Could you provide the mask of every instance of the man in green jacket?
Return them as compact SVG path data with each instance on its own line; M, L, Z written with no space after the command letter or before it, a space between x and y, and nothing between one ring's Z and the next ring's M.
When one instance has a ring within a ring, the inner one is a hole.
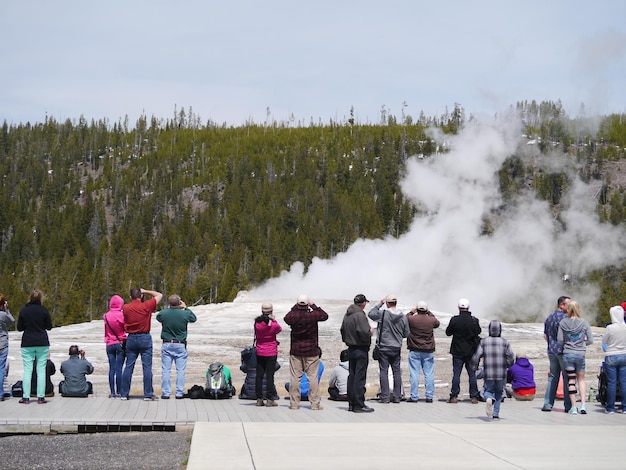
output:
M193 312L187 308L186 304L181 299L178 295L171 295L168 300L169 308L163 310L158 313L156 318L162 325L161 338L163 342L161 351L162 367L162 399L169 399L171 392L171 385L170 374L173 361L176 367L176 385L175 398L182 399L184 394L186 365L188 356L187 347L187 329L188 323L196 322L197 318Z

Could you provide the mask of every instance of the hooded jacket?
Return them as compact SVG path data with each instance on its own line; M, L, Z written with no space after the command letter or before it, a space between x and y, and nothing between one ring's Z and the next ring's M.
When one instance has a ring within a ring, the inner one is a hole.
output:
M477 369L481 358L483 358L483 376L484 380L505 380L507 376L507 369L514 363L515 357L509 342L505 339L501 337L501 324L498 320L493 320L488 324L489 336L481 340L476 351L471 360L471 365L475 371Z
M534 379L534 367L526 357L520 357L515 362L508 370L507 375L507 383L511 383L512 388L515 392L520 389L531 389L536 387Z
M342 340L347 346L366 348L368 351L371 344L371 335L369 323L364 310L354 303L348 307L343 319L342 324L340 329Z
M557 341L563 345L563 354L570 354L585 355L586 346L593 343L592 331L588 322L582 319L574 317L565 317L559 324L559 329L557 335Z
M605 332L603 336L602 341L606 356L613 355L626 354L626 324L624 321L624 309L620 306L615 306L610 309L611 324L606 327Z
M371 320L378 321L377 330L379 346L381 351L396 351L401 350L403 339L407 337L409 333L409 328L406 316L399 310L395 308L389 308L381 310L382 304L379 304L371 309L368 316Z
M15 321L8 308L6 311L0 311L0 352L7 348L9 343L8 327L14 325ZM4 379L0 376L0 380Z
M109 311L103 316L104 324L104 341L107 346L122 343L126 340L126 333L124 330L124 317L122 311L124 301L122 297L118 295L115 295L111 297L109 304Z

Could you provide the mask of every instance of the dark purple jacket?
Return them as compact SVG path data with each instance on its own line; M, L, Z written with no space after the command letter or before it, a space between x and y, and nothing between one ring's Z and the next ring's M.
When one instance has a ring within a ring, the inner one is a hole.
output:
M536 387L534 379L534 367L527 358L518 358L514 364L507 370L507 383L511 383L514 391L523 388L531 388Z
M321 352L318 343L318 322L325 321L328 319L328 314L318 306L314 304L310 306L301 306L296 304L284 318L285 323L291 327L291 340L290 355L302 357L311 357L320 356Z

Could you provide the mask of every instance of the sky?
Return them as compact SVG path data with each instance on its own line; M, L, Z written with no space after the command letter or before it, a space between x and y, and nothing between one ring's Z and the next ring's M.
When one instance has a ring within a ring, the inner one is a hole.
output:
M626 113L626 2L620 0L597 1L561 0L419 2L408 0L380 0L295 2L283 0L265 2L251 1L208 2L204 0L153 0L93 2L32 0L27 2L4 2L0 9L0 120L11 124L42 122L48 116L57 120L106 119L113 123L128 117L132 126L140 115L168 120L179 109L191 110L204 123L209 121L236 126L251 120L259 124L268 120L307 125L311 122L345 121L352 113L360 123L379 123L382 109L395 116L441 115L458 102L468 114L495 114L522 100L560 100L571 117L579 115L583 103L587 114Z

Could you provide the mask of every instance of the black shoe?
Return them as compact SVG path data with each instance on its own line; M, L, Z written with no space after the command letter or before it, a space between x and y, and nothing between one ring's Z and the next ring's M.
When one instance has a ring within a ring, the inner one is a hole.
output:
M353 411L355 413L368 413L376 411L372 408L367 406L365 406L361 408L354 408Z
M163 395L162 394L161 399L165 400L170 399L170 396L167 396Z
M406 400L409 403L416 403L420 400L418 399L414 399L410 398Z
M49 402L44 398L38 398L37 403L40 404L45 404Z
M426 398L425 402L428 403L433 403L433 399L431 398Z
M543 406L541 410L542 411L547 412L551 412L552 410L551 408L544 406Z

